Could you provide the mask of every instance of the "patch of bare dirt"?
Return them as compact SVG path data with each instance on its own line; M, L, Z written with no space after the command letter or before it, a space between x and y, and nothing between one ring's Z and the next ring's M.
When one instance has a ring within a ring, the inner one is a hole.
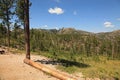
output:
M55 78L49 75L48 75L43 72L32 67L24 63L23 60L25 57L25 55L18 55L11 54L7 55L0 55L0 80L59 80ZM35 59L39 59L37 58L41 59L45 57L42 57L33 55L32 58Z

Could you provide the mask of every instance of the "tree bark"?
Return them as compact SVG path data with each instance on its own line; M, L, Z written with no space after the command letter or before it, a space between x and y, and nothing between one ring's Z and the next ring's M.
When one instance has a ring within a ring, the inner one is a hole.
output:
M29 0L25 0L25 12L24 10L25 14L25 40L26 44L25 42L26 50L26 58L29 59L30 59L30 40L29 35L30 37L29 26Z
M6 12L7 18L7 31L8 43L8 49L10 46L10 31L9 18L9 13L7 8Z

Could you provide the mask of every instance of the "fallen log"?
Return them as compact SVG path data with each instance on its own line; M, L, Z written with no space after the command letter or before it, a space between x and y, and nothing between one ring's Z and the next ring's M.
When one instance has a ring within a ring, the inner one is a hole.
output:
M78 80L66 74L56 70L54 70L40 63L37 63L33 61L28 59L24 59L24 61L25 63L30 65L40 70L42 70L42 71L52 75L53 76L61 80Z

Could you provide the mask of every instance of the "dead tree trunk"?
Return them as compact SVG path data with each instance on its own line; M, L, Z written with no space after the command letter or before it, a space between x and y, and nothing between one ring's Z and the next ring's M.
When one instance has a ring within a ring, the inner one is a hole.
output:
M30 39L29 35L30 37L29 26L29 0L25 0L25 12L24 10L25 14L25 40L26 54L26 58L29 59L30 59Z
M24 61L25 63L30 65L40 70L42 70L42 71L47 73L61 80L77 80L77 79L69 75L56 70L54 70L40 63L39 64L33 61L28 59L24 59Z

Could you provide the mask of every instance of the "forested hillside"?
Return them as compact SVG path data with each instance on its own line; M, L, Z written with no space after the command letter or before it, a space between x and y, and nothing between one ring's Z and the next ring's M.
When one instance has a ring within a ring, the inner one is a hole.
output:
M18 56L22 57L19 55L17 55L13 61L13 57L11 55L24 53L24 56L26 56L25 63L29 63L30 62L26 62L26 58L30 60L33 55L48 57L45 59L37 59L32 61L39 62L46 65L50 63L50 65L55 65L55 68L69 73L82 73L83 75L82 77L86 80L90 78L97 78L104 80L119 80L120 78L120 31L118 25L119 25L120 17L115 15L119 15L119 6L117 6L116 2L113 2L114 0L109 1L109 4L106 4L105 0L101 2L96 1L84 2L84 0L70 0L69 3L61 0L35 0L37 1L31 0L0 0L0 38L1 60L2 61L3 68L0 70L5 69L6 72L8 66L3 65L10 62L6 62L10 60L13 70L9 68L9 71L15 71L13 66L17 67L15 63L11 63L15 61L17 63L21 62L23 63L22 58L17 62L16 60ZM56 26L60 28L60 26L74 26L74 28L49 29L46 28L54 27ZM95 30L100 31L112 30L113 29L117 29L115 30L117 31L96 33L88 32L87 31L94 31ZM80 27L82 29L88 30L86 31L76 30ZM6 55L7 53L10 58L6 60ZM27 73L34 74L32 71L27 72ZM34 28L37 27L36 25L42 26L39 28ZM30 24L35 27L31 27L31 29L30 30ZM35 8L39 6L39 10ZM94 30L93 30L92 30L92 26L94 26ZM22 66L22 68L26 68L24 65ZM2 79L3 80L0 74L0 80ZM52 4L48 5L46 5L50 3ZM71 2L72 4L74 6L71 6ZM31 7L32 3L34 5ZM78 74L80 78L81 77L80 75ZM53 5L55 4L56 6ZM62 7L57 7L60 6ZM110 13L109 15L107 14ZM105 29L108 28L110 29Z
M63 28L58 30L54 29L47 30L45 29L31 29L30 32L30 37L31 51L40 53L41 52L49 52L49 53L48 57L55 58L62 58L60 57L71 60L76 60L77 58L75 57L82 56L90 57L93 56L105 56L109 58L110 59L120 59L120 32L119 30L117 31L102 33L92 33L84 31L76 30L72 28ZM14 27L11 31L11 44L10 42L11 47L17 48L20 49L24 49L24 30L22 29L18 26L14 26ZM6 29L5 27L1 25L0 28L0 45L6 45Z

